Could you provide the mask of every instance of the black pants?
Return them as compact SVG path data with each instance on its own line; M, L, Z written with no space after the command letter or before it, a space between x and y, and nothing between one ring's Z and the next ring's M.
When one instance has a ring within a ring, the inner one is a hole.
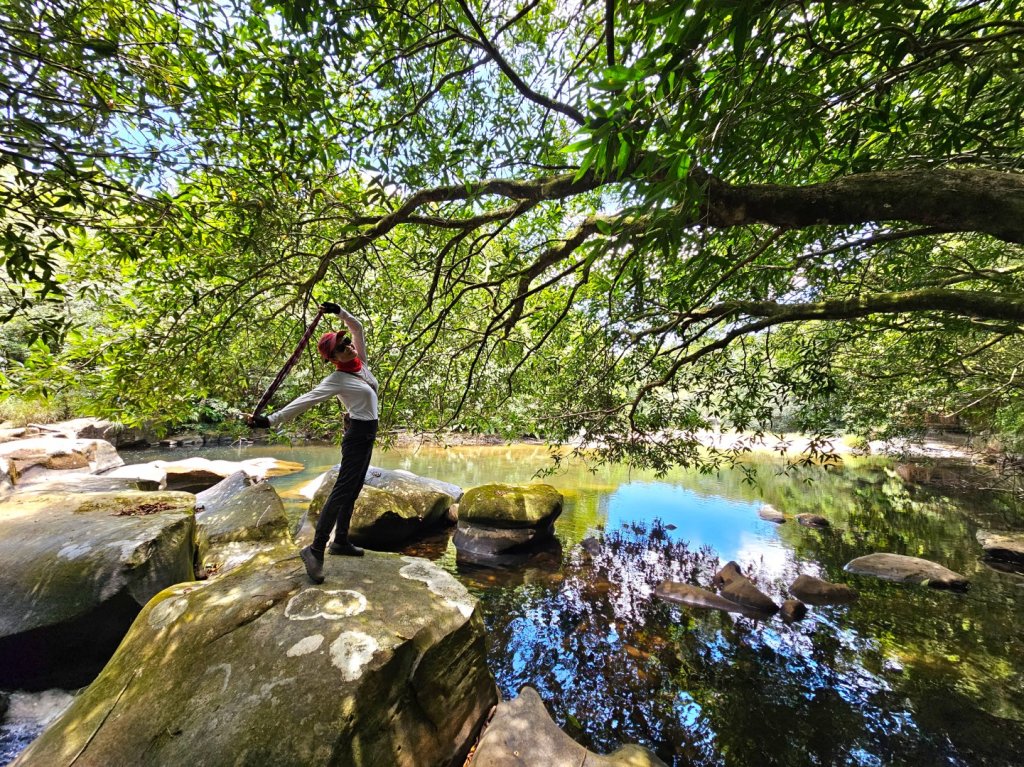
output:
M342 456L338 478L322 510L317 524L312 549L319 553L324 551L334 529L336 542L345 542L348 538L348 530L356 500L363 486L370 462L378 427L378 420L366 421L351 419L342 441Z

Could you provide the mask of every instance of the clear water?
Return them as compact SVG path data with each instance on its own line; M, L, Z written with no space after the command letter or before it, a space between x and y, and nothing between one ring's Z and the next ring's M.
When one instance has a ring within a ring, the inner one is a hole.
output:
M610 466L593 473L577 466L546 480L564 493L567 507L555 527L561 550L543 552L525 566L508 572L461 567L447 534L406 550L433 559L459 577L481 600L489 637L491 665L504 696L511 697L525 684L537 688L558 724L587 747L605 753L624 743L645 744L671 765L1018 765L1024 758L1024 575L992 570L980 561L976 529L1024 529L1021 512L992 497L944 495L908 487L882 462L847 463L843 468L780 474L775 464L763 463L752 486L739 471L709 476L679 470L664 478ZM667 604L653 597L653 589L664 577L706 586L721 562L736 559L762 589L781 602L789 583L802 572L853 585L862 593L859 602L842 607L812 607L805 621L790 626ZM448 480L466 487L493 481L528 482L548 458L542 446L377 451L373 464ZM843 573L845 562L876 550L930 558L972 578L972 589L963 594L903 586ZM296 520L304 507L295 489L339 460L337 447L258 447L126 453L127 462L193 455L232 459L271 455L305 464L303 473L272 479ZM764 501L791 515L809 511L826 516L834 527L824 531L760 521L756 510ZM592 556L579 544L588 536L600 539L603 546Z

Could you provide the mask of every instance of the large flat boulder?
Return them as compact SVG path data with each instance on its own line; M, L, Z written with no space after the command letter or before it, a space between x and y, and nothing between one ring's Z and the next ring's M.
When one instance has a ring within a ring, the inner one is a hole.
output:
M883 579L901 583L926 585L932 588L962 590L968 588L969 582L966 577L939 564L920 558L890 553L875 553L854 559L844 567L847 572L863 575L870 575Z
M362 767L443 767L462 762L498 694L487 664L483 622L475 600L452 576L426 560L369 552L364 558L328 557L325 584L311 586L294 549L263 556L219 579L167 589L148 603L105 670L14 763L20 767L74 764L79 767L195 765L358 765Z
M297 472L304 468L302 464L266 457L240 461L212 460L200 457L195 457L176 461L153 461L151 465L164 470L167 476L167 488L173 490L182 490L190 492L200 492L210 488L236 472L241 471L257 482L272 476L279 476Z
M396 548L412 540L425 537L447 523L447 510L453 502L451 496L428 487L408 484L394 492L364 485L356 502L349 530L350 538L357 543L378 549ZM325 474L310 504L306 517L309 523L315 527L321 511L337 479L339 467L334 467Z
M71 439L61 436L46 436L12 441L0 444L0 458L5 462L4 471L12 484L17 485L47 476L52 476L52 472L100 473L123 465L123 461L112 444L103 440L93 439Z
M104 477L125 478L136 480L142 485L141 489L160 490L167 489L167 472L163 469L150 463L144 464L133 464L121 466L103 474Z
M153 595L172 584L193 580L196 557L194 497L181 493L121 492L117 493L19 494L0 505L0 664L0 686L79 685L87 681L116 646L137 612Z
M492 719L484 733L470 763L471 767L578 767L665 767L665 763L647 749L637 745L625 745L609 755L595 754L573 740L556 725L548 713L538 693L532 687L524 687L516 698L499 704Z
M1024 564L1024 533L1018 532L1005 532L980 530L975 534L985 553L986 557L991 559L1019 564Z
M502 528L542 527L551 523L560 515L563 505L562 495L553 486L542 484L516 485L496 483L474 487L466 492L459 506L459 520L467 523Z
M14 490L19 493L87 493L133 491L147 491L160 489L152 482L138 477L118 477L107 475L95 475L85 473L60 471L62 472L48 472L44 475L37 474L34 478L17 486Z
M407 488L423 488L443 493L451 497L454 503L460 502L465 492L460 486L434 478L423 477L402 469L390 470L371 466L366 475L365 481L367 485L398 494Z

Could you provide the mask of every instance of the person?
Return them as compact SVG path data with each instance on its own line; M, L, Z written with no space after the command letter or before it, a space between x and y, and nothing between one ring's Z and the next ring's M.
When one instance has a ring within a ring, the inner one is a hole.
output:
M325 551L335 555L363 556L364 550L349 542L349 527L355 503L365 481L378 428L378 383L369 368L362 325L355 317L337 304L327 301L321 305L322 312L340 315L350 334L346 335L345 331L323 333L317 346L321 359L334 365L336 370L323 379L313 390L297 398L278 411L266 416L247 415L247 423L251 426L266 428L288 421L317 404L337 396L346 407L345 426L339 475L320 514L312 544L302 549L300 555L310 579L315 583L322 583ZM328 548L332 530L335 538Z

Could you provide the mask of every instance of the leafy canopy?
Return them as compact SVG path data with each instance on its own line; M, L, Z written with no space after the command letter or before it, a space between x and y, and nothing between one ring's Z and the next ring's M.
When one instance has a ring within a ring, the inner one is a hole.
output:
M188 419L205 398L252 402L294 343L315 301L336 298L366 321L388 422L427 430L454 426L600 441L611 458L633 458L658 466L699 460L693 432L712 424L762 431L781 421L821 434L846 425L867 432L906 428L934 412L959 413L983 424L1014 423L1021 411L1016 348L1022 318L1021 245L1024 240L1024 181L1020 174L1024 19L1016 2L551 2L216 3L104 2L8 3L0 14L0 79L9 118L0 146L8 316L28 315L47 344L6 368L10 388L73 390L85 406L131 418ZM320 373L312 361L291 383L295 392Z

